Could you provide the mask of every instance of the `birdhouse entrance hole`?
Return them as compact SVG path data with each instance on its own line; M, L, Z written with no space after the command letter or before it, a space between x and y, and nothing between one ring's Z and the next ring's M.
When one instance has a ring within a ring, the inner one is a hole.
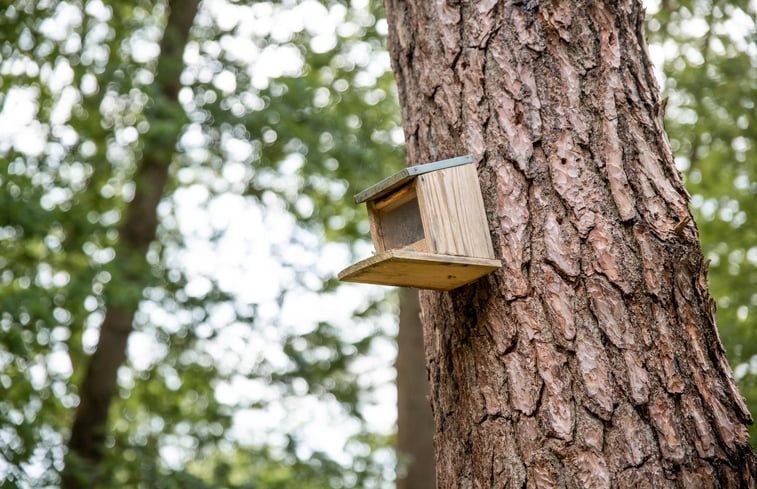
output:
M383 247L382 251L389 249L409 249L417 251L426 251L425 236L415 186L411 183L387 197L369 203L368 208L377 227L377 234L381 239L374 242L377 249Z
M376 254L351 266L339 273L339 279L344 281L445 290L453 289L471 282L501 267L501 263L494 255L476 170L469 155L407 168L355 195L356 203L366 202L371 229L371 234Z

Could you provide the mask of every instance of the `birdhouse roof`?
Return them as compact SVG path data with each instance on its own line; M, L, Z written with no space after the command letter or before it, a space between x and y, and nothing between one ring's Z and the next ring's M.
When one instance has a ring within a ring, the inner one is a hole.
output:
M408 167L373 185L354 196L355 202L360 203L380 197L401 186L417 176L422 174L466 164L472 163L473 159L470 155L466 155L450 159Z

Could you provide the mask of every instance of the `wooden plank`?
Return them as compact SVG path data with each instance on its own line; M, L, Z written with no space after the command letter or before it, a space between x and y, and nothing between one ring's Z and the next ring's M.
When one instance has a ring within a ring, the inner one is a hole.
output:
M419 175L451 167L472 163L472 156L468 155L464 155L459 157L408 167L375 184L354 196L355 202L359 204L367 200L378 198Z
M402 250L391 250L374 255L351 266L337 274L340 281L411 287L438 290L450 290L471 282L501 267L501 262L497 260L443 255Z
M390 193L378 199L371 199L370 202L376 210L381 210L398 206L412 199L417 199L414 182L410 182L405 185L394 190Z
M447 255L478 257L495 259L476 169L473 165L464 165L429 173L419 176L416 183L419 202L429 248L432 252Z
M408 251L423 252L429 252L425 238L406 245L402 247L402 250Z
M376 252L384 252L384 240L380 224L380 211L375 208L373 200L366 203L369 220L371 237Z

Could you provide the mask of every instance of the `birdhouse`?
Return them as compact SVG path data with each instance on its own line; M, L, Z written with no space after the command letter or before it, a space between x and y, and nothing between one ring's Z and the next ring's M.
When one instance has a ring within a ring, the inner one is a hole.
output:
M375 254L341 271L337 277L343 281L443 290L450 290L471 282L501 267L501 263L494 254L476 170L470 155L406 168L354 196L356 203L366 202Z

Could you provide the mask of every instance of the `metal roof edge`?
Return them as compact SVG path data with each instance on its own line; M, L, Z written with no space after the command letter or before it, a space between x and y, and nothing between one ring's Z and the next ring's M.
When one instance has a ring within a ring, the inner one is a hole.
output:
M462 165L472 163L473 159L471 155L465 155L458 157L427 163L406 168L388 177L360 192L354 196L355 202L359 204L368 200L376 198L409 181L417 176L422 174Z

